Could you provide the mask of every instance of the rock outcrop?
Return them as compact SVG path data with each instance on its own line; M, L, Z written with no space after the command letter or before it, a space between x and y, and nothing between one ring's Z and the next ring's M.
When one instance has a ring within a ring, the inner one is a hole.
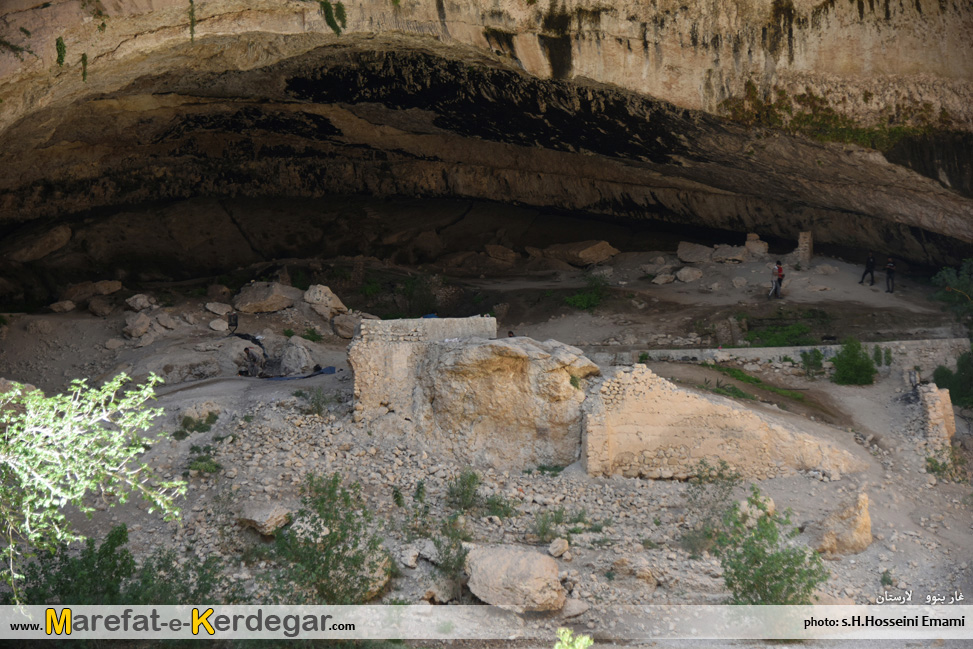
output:
M496 339L496 322L491 318L433 319L361 322L360 336L352 343L348 358L355 372L356 417L373 429L405 433L449 451L473 465L520 470L542 464L566 465L576 460L580 449L581 415L585 379L599 373L598 368L577 349L555 341L539 342L525 337Z
M687 479L701 458L715 464L721 458L745 476L759 478L774 475L785 467L795 470L818 469L845 473L863 470L867 466L864 461L827 438L824 428L820 437L796 431L792 425L778 417L738 407L729 399L681 389L640 364L631 368L619 369L594 385L584 407L583 459L589 475L621 475L635 477Z
M853 502L846 503L841 509L829 515L824 521L809 526L808 533L813 540L811 545L819 552L833 554L859 553L867 548L872 542L871 520L868 508L869 499L866 493L859 493Z

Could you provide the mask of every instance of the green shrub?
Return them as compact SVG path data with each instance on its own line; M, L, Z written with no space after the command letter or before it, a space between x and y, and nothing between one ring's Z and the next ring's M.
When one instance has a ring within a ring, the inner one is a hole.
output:
M940 289L933 297L943 301L961 315L973 315L973 258L966 258L958 268L947 267L943 269L932 278L932 283Z
M893 358L891 348L887 347L884 350L884 361L886 366L891 366Z
M438 563L434 564L435 571L444 579L450 588L452 597L458 599L461 595L463 579L465 572L465 565L468 552L463 546L463 539L459 529L452 521L445 521L441 526L440 535L436 536L433 541L437 553Z
M150 502L149 512L159 509L170 519L179 514L173 497L186 491L186 483L163 480L139 459L148 446L142 436L162 410L148 407L154 393L153 386L162 380L152 374L145 385L127 386L128 377L123 374L108 381L100 388L89 388L84 381L76 380L68 393L48 396L37 390L29 391L22 385L13 383L10 390L0 395L0 445L0 532L3 538L4 569L0 569L0 579L16 590L17 570L24 558L84 538L72 530L67 517L70 512L90 513L95 506L88 493L100 493L109 506L124 501L134 492Z
M304 400L303 414L322 416L327 412L330 406L335 404L339 401L340 397L338 393L331 395L327 394L321 386L308 391L298 390L293 393L293 396Z
M587 649L594 644L593 639L589 636L583 634L579 634L575 636L572 630L565 628L557 628L557 634L558 640L552 649ZM528 0L528 4L533 4L532 0Z
M926 458L926 467L927 473L933 474L941 479L957 482L963 482L967 480L967 475L964 466L966 462L965 458L953 447L939 451L938 456L931 456Z
M293 329L287 328L283 330L283 335L287 337L288 338L290 338L294 336L296 332Z
M373 279L363 283L360 289L361 294L366 297L373 297L382 292L381 284L376 280Z
M895 583L890 571L887 569L882 573L880 581L882 585L887 587L891 586Z
M967 407L973 407L973 350L966 352L957 359L957 368L955 372L944 366L937 367L933 374L933 380L939 388L944 388L949 390L952 403L956 405Z
M769 514L767 506L758 489L753 485L748 500L749 510L760 512L756 521L748 520L736 504L726 518L726 529L717 537L717 548L720 556L725 586L731 592L731 603L737 605L810 605L813 590L828 579L829 575L818 554L805 547L791 545L789 540L798 534L797 528L792 528L789 514Z
M188 470L194 470L203 473L218 473L222 468L222 466L216 462L210 455L206 454L191 457L188 466Z
M323 336L314 328L307 328L303 334L301 334L301 337L312 342L319 342L323 340Z
M277 535L272 553L282 568L282 581L276 572L272 577L277 585L275 598L288 603L305 603L347 605L363 603L372 586L374 577L389 562L381 550L381 539L373 533L372 517L365 505L358 482L343 487L340 474L334 473L329 478L308 474L302 489L302 506L296 517L297 524Z
M88 73L87 69L88 65L88 60L87 53L83 53L81 58L82 70L82 79L86 84Z
M556 525L554 521L554 515L550 512L536 512L535 517L533 531L542 543L548 543L554 539L556 535Z
M647 352L641 352L638 357L638 363L642 364L646 364L649 360L649 356Z
M340 35L342 30L337 21L332 4L327 0L319 0L320 9L325 19L326 24L329 26L336 35Z
M820 350L815 348L809 351L801 351L801 362L806 376L811 377L822 371L823 367L823 354Z
M57 58L56 62L59 67L63 67L66 55L66 46L62 36L56 39L56 48Z
M469 470L465 470L454 480L449 483L447 491L447 500L451 506L462 511L468 511L473 509L479 505L480 501L477 490L481 482L479 475L475 471Z
M871 385L877 372L873 361L868 355L859 341L853 338L847 338L843 343L841 350L832 359L834 370L832 381L841 385Z
M816 342L810 335L810 327L802 322L784 326L772 326L749 331L746 338L753 346L770 347L799 346L810 345Z
M882 352L881 348L876 344L873 349L873 354L872 356L874 364L877 368L881 366L884 358Z
M556 476L560 474L566 467L562 465L539 465L537 468L537 472L543 475Z
M687 492L687 517L692 529L681 538L682 545L695 556L712 547L719 533L724 531L723 520L731 508L731 500L742 479L740 474L732 470L725 460L720 459L716 466L711 465L704 457L692 469L694 475L689 481Z
M513 504L503 496L498 494L493 494L486 499L484 506L486 514L492 516L496 516L502 519L516 515L517 511Z
M581 389L580 381L579 377L573 375L571 376L570 377L570 385L576 389Z
M212 555L203 562L188 561L181 565L175 552L165 549L158 550L138 565L127 548L128 538L126 525L120 525L111 529L99 546L89 538L80 552L74 552L65 545L41 553L25 568L21 602L28 605L61 604L101 605L176 605L191 601L203 604L234 603L243 600L242 591L225 577L221 561ZM0 595L0 603L12 604L12 593Z
M591 311L600 305L606 294L607 283L605 279L599 276L589 275L584 278L588 289L565 298L566 304L578 309Z

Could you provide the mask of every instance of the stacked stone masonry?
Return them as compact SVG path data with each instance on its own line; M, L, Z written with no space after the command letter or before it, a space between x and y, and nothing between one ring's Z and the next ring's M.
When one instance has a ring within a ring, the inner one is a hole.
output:
M923 423L927 447L931 449L948 449L956 430L955 420L949 391L945 389L939 389L934 385L929 384L917 386L923 417Z

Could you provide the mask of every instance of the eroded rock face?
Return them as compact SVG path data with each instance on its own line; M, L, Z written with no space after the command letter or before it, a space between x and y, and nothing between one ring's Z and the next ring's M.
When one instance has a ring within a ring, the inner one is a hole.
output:
M539 342L524 337L495 339L497 323L491 318L382 321L363 320L360 333L349 350L349 361L354 369L357 418L373 429L388 433L411 435L421 442L434 444L475 465L520 470L542 464L568 465L577 459L580 447L581 415L585 378L599 374L599 369L576 348L554 341Z
M847 503L839 510L828 516L824 521L812 525L808 532L813 539L813 548L819 552L835 554L860 553L872 543L871 520L868 507L869 499L865 492L858 494L854 501Z
M253 217L251 202L201 206L185 199L328 199L343 194L482 200L587 213L603 219L647 219L790 238L813 223L817 242L876 247L930 264L958 260L973 240L971 201L958 192L969 167L959 161L944 176L928 163L913 165L931 178L906 173L874 151L754 132L693 110L719 111L725 100L744 96L748 81L769 98L775 81L791 97L812 96L862 123L888 123L887 113L916 114L946 115L955 129L973 129L969 33L973 28L969 4L949 4L922 14L910 4L858 15L852 5L807 6L748 0L738 12L710 4L650 5L632 0L606 7L587 0L548 7L504 0L486 7L480 2L391 6L386 0L360 2L340 38L331 33L314 4L212 0L200 11L194 41L187 37L185 3L167 0L121 5L105 33L67 0L16 11L1 36L19 45L18 24L28 29L35 57L0 56L0 165L18 172L0 177L0 223L29 225L97 212L103 215L58 247L63 236L36 250L23 243L33 227L0 242L0 258L11 262L0 274L15 279L28 262L67 272L137 262L172 277L192 263L196 272L218 272L327 242L321 222ZM83 46L90 60L86 83L76 65L56 66L53 41L62 35L72 53ZM437 257L446 241L427 230L403 254L413 260ZM472 258L487 271L509 262L485 255ZM175 201L179 208L155 219L158 201ZM941 45L956 41L945 57Z
M842 448L828 435L831 431L820 425L820 436L798 431L793 424L771 415L737 407L730 400L682 389L637 364L632 368L619 369L595 385L584 405L584 461L589 475L614 475L685 479L693 475L695 465L703 458L715 465L721 458L744 476L761 478L773 475L783 466L797 470L818 469L842 474L866 469L865 460Z

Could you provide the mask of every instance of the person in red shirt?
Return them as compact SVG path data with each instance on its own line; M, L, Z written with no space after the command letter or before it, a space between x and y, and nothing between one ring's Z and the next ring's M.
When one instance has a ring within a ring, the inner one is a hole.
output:
M781 299L782 282L784 278L783 268L780 260L777 260L776 265L772 272L772 286L768 297L773 298Z

